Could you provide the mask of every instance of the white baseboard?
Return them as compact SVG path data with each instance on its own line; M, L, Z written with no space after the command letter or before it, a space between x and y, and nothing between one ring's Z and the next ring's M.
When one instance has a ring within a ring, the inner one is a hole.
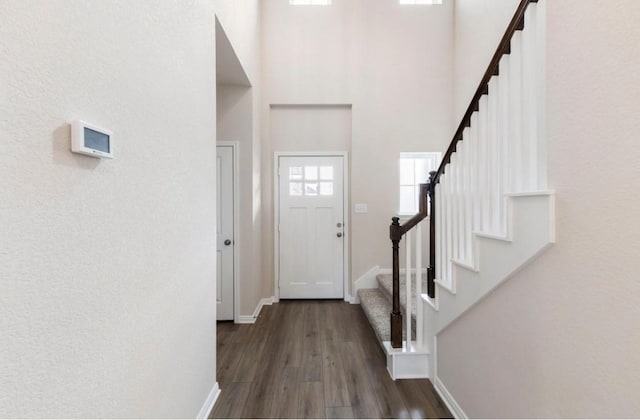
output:
M244 315L240 315L236 321L234 322L237 324L254 324L256 320L255 317L251 316Z
M380 272L380 266L374 266L356 280L353 284L353 294L354 294L351 298L351 304L360 304L359 298L357 293L359 289L363 289L374 288L378 287L376 277Z
M468 417L454 398L444 385L438 376L435 376L433 383L434 387L439 395L446 405L453 416L457 419L467 419Z
M253 317L256 318L258 317L264 305L272 305L274 302L274 297L272 296L273 297L264 298L260 300L254 312Z
M207 419L211 413L216 402L221 392L220 388L218 383L216 382L209 394L203 405L197 415L196 419Z
M261 311L263 306L268 305L272 305L276 299L272 296L273 297L265 298L261 299L255 309L253 315L247 316L249 315L240 315L235 323L240 324L254 324Z
M345 294L344 301L351 304L356 304L360 302L357 302L357 298L349 294Z

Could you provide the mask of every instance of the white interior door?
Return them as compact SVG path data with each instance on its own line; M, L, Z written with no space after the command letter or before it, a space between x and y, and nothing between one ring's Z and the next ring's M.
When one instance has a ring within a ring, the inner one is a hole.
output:
M278 163L279 185L279 298L288 299L343 298L344 274L344 191L343 156L281 156Z
M234 253L235 247L234 224L234 149L230 146L217 146L217 248L217 320L234 320Z

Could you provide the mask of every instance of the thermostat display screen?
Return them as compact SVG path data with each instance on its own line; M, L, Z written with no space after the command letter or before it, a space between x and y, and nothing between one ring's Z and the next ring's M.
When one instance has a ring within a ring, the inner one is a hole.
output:
M84 127L84 145L85 147L93 149L107 153L110 153L110 136L104 133L99 132L86 127Z

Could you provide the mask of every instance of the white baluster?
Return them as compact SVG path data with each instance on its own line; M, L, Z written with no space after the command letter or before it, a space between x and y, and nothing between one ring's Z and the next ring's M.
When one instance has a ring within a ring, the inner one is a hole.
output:
M507 203L505 193L508 188L506 184L509 178L507 172L509 163L509 104L510 70L509 66L510 62L510 55L504 55L501 60L500 64L499 87L499 107L498 111L499 117L498 142L498 185L499 197L498 201L499 209L499 232L506 235L506 225L507 221L506 204Z
M498 184L498 175L497 171L498 165L497 152L498 146L498 122L499 118L498 111L499 92L498 77L494 75L490 80L489 84L488 107L488 117L489 121L488 132L487 175L488 194L488 231L494 233L498 231L499 222L498 197L499 199Z
M512 38L509 70L509 137L508 141L510 146L509 151L509 168L508 172L510 181L509 192L523 192L523 184L521 167L522 155L522 53L522 31L516 31Z
M462 181L463 171L463 157L462 153L463 145L462 147L463 142L459 141L457 145L456 156L457 167L456 168L456 183L455 188L456 192L454 204L456 211L454 216L456 225L457 227L455 239L457 254L455 259L459 260L463 259L465 250L463 241L461 239L464 232L464 227L461 222L464 209L461 206L462 187L463 183Z
M459 259L462 261L466 261L467 257L467 238L466 215L467 208L466 203L466 194L467 182L466 175L468 171L467 163L468 155L467 149L468 144L464 140L458 143L458 150L457 152L459 156L458 167L458 198L456 205L459 209L458 214L459 236L458 234L459 248Z
M453 210L452 177L453 175L451 165L448 165L447 169L448 171L446 181L446 187L447 195L445 202L447 207L445 220L447 225L446 232L446 251L447 283L451 288L452 282L452 269L451 260L453 257Z
M409 231L405 234L406 244L406 271L405 275L406 285L406 296L405 315L406 323L405 321L406 331L406 349L410 351L411 345L411 327L412 323L411 312L411 276L412 278L411 269L411 252L412 247L411 243L412 237L411 231Z
M470 137L470 183L472 202L472 208L473 220L471 228L472 233L480 229L480 208L479 185L478 172L479 174L478 157L478 149L479 134L478 126L479 122L478 113L476 112L471 116Z
M463 143L459 142L457 147L456 158L456 175L455 173L456 181L455 188L456 192L454 205L456 209L455 218L455 223L457 227L455 239L457 254L456 258L461 261L464 257L464 244L462 240L464 233L462 221L463 213L463 208L461 199L462 195L462 168L463 164L461 150Z
M442 276L440 280L445 284L448 278L447 249L447 244L448 240L447 235L447 188L447 175L446 173L441 176L441 202L442 206L440 215L441 227L441 243L442 255L441 270Z
M465 233L466 237L465 242L466 246L465 257L465 262L472 265L473 259L472 253L473 225L473 195L472 184L473 180L472 169L472 152L473 140L471 137L471 128L466 128L463 133L464 141L464 159L465 165L464 178L463 178L465 186L464 185L465 217Z
M525 191L532 191L537 189L537 162L536 138L537 140L536 93L535 87L536 71L535 54L536 56L535 37L536 16L535 9L535 5L530 4L525 13L525 27L522 33L522 81L523 85L522 114L522 150L523 158L521 162L523 177L523 187Z
M483 95L479 101L478 122L479 126L478 149L477 161L478 161L478 188L480 212L480 223L479 230L485 233L488 229L488 219L489 221L488 205L489 201L487 171L488 173L488 100L487 95Z
M448 258L447 246L448 242L447 219L448 195L447 188L447 181L448 177L445 173L444 177L444 181L442 187L442 202L443 206L441 215L442 217L442 244L443 265L442 263L443 271L443 275L442 279L446 285L446 283L448 281L449 271L448 263L447 256Z
M436 236L436 271L435 273L436 279L441 280L442 278L443 260L442 256L443 244L442 235L443 217L442 208L443 210L442 188L442 184L438 183L435 188L436 188L435 196L436 212L435 216L436 218L435 234Z
M457 175L458 167L458 153L454 153L451 158L451 162L449 166L451 192L451 196L450 200L451 204L451 223L452 227L451 240L452 247L451 258L455 259L459 259L459 243L457 239L458 237L458 220L457 216L458 212L457 199L457 183L458 173Z
M441 178L441 210L440 214L441 232L441 276L440 280L445 284L448 274L448 269L446 261L447 253L447 227L446 220L447 202L446 179L447 177L445 173Z
M423 239L422 226L423 222L420 222L416 227L416 313L416 342L419 349L423 347L423 340L422 336L423 330L423 310L421 295L422 297L422 265ZM434 234L431 231L430 234Z
M537 167L538 185L539 189L544 190L548 188L547 160L546 117L545 109L546 103L546 8L546 0L539 0L536 6L537 12L536 29L536 68L535 72L536 78L536 85L535 89L536 93L537 117Z

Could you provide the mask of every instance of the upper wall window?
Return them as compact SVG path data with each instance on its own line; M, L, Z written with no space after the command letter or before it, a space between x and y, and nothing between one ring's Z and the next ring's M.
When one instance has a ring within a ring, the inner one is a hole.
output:
M400 5L438 5L442 4L442 0L399 0Z
M290 5L330 5L332 2L332 0L289 0Z
M403 216L416 214L419 209L419 198L420 184L426 183L429 178L429 172L437 169L440 163L441 157L441 153L437 152L430 152L428 153L401 153L399 162L400 172L400 188L399 215Z

